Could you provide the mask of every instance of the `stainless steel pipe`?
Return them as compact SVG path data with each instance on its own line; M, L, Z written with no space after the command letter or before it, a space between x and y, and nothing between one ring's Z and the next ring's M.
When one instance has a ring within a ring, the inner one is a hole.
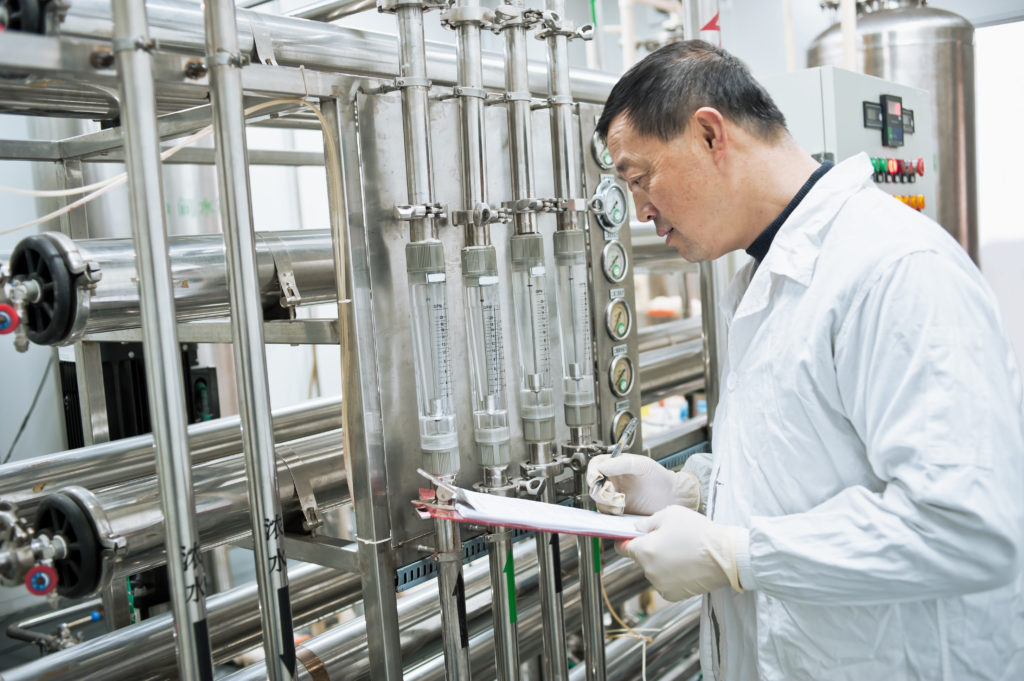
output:
M696 338L686 342L664 346L640 352L639 373L642 403L648 404L687 387L703 381L705 374L704 344L701 338Z
M156 475L153 435L142 435L13 462L0 467L0 500L17 505L19 517L32 517L40 499L63 487L75 485L91 490L108 487L131 480ZM281 443L341 428L341 399L335 397L320 399L277 411L273 414L274 442ZM188 445L193 466L241 452L240 419L237 415L188 426Z
M150 352L145 367L147 391L156 452L159 504L163 518L163 536L166 546L175 548L167 565L171 603L178 635L177 657L180 676L186 681L214 681L205 600L205 578L198 548L191 466L186 429L187 420L174 305L174 297L163 208L162 176L159 154L160 142L156 121L156 101L144 0L127 0L114 3L114 52L118 69L133 236L138 260L138 284L144 343Z
M125 542L110 576L114 580L167 563L167 555L160 531L164 518L159 505L156 481L152 478L144 478L94 492L101 515L96 525ZM317 508L322 512L346 503L349 499L341 445L341 431L333 431L278 446L273 462L278 482L274 495L280 498L282 526L300 525L306 517L295 488L295 480L312 488ZM250 535L252 531L243 454L238 454L197 466L193 471L195 498L194 508L199 546L203 551Z
M39 250L56 244L66 262L79 259L91 266L100 280L89 288L84 276L78 278L70 271L67 276L52 276L55 295L75 318L69 321L54 316L50 324L55 330L38 329L48 339L29 337L36 342L59 344L73 340L73 333L92 333L137 328L140 324L138 272L134 249L130 239L112 238L73 240L53 239L47 234L29 236L17 245L20 250ZM260 305L265 309L281 309L283 295L280 276L284 271L292 276L303 305L335 300L335 285L329 230L262 232L255 239ZM170 263L177 321L189 321L226 316L230 310L224 239L221 235L171 237L164 252Z
M270 413L269 381L264 351L263 322L250 193L241 70L243 57L239 49L234 0L206 0L203 4L218 182L232 313L231 323L246 469L249 507L260 601L266 667L271 681L289 681L295 675L295 653L283 538L283 527L272 431L267 417Z
M279 64L369 77L388 78L398 75L399 54L394 35L351 29L318 22L239 9L236 16L240 50L247 55L254 51L256 26L267 34L273 57ZM162 48L200 56L206 53L201 4L179 0L147 0L151 34ZM56 34L109 41L111 35L110 0L76 0L63 10L61 21L52 21ZM603 104L618 76L585 69L573 69L570 76L575 100ZM427 76L436 85L454 86L457 82L457 54L453 45L426 42ZM501 54L485 52L483 56L484 87L496 90L504 89L505 61ZM540 98L547 95L547 64L541 61L529 62L527 89Z
M172 614L166 613L0 673L0 681L153 681L179 677L175 655L175 635ZM207 601L214 661L225 662L248 650L259 646L261 637L256 584L252 583L210 597ZM294 568L291 573L293 615L296 626L305 626L357 603L360 595L359 576L341 573L332 569L309 564Z

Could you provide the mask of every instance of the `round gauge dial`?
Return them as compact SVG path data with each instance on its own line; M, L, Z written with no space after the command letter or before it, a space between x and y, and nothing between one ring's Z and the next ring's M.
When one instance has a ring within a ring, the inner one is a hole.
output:
M632 316L630 308L626 301L620 298L612 301L608 306L606 310L606 323L607 331L614 340L620 341L627 337L631 329L632 323Z
M604 273L607 279L614 283L619 283L625 278L628 265L627 257L624 246L618 240L614 240L607 242L602 253L602 265Z
M617 442L620 437L627 426L634 417L632 413L627 410L623 410L616 413L612 420L611 442ZM633 433L628 442L624 443L624 448L631 448L635 440L637 429Z
M614 167L613 160L605 142L600 137L596 130L592 138L592 153L597 164L604 170L609 170Z
M630 359L624 355L613 360L610 366L609 375L612 391L617 397L622 397L629 393L634 383L634 374L633 365Z
M616 230L622 226L628 218L628 209L627 198L623 189L609 176L604 176L596 190L591 204L599 222L604 229Z

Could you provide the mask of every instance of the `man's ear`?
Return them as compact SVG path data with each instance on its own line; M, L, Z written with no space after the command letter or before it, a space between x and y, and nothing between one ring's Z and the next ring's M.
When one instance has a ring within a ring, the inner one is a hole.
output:
M692 120L701 148L712 154L712 159L716 164L720 161L728 147L730 142L724 118L718 110L712 107L702 107L693 114Z

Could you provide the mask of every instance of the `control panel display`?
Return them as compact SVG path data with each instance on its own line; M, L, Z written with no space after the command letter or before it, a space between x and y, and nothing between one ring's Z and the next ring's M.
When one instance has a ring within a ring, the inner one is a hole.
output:
M882 95L880 100L883 120L882 131L882 145L888 147L898 147L904 145L904 124L902 102L902 98L894 95Z

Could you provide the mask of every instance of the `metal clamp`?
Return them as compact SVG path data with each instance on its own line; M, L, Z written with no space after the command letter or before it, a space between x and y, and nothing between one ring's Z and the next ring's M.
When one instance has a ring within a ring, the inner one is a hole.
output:
M524 463L520 464L524 477L529 478L536 478L543 479L552 478L562 473L566 462L561 456L547 463L535 464Z
M513 481L517 491L529 496L539 497L547 483L546 477L523 477Z
M534 36L541 41L552 37L563 36L570 40L577 39L592 40L594 36L594 24L584 24L577 28L573 22L562 18L557 12L549 11L542 11L542 21L543 29Z
M133 38L114 38L111 43L113 52L117 53L125 51L143 51L151 53L158 48L158 44L156 40L140 36Z
M442 204L436 203L434 204L402 205L396 205L394 211L396 219L403 221L408 221L420 219L437 219L444 220L447 216L447 208Z
M406 7L416 7L421 8L424 12L436 9L445 10L451 5L450 0L378 0L377 5L378 12L385 13L395 13L399 8Z
M473 210L460 210L452 211L451 216L451 221L453 225L460 226L484 226L493 223L502 221L503 211L494 209L486 203L481 202L476 205Z
M543 13L534 9L522 8L506 4L497 6L494 12L494 21L491 27L492 32L497 34L509 28L518 27L529 29L541 22Z
M239 68L243 68L251 63L249 56L236 53L219 52L206 57L206 63L209 69L216 66L233 66Z
M270 29L266 21L258 14L254 13L250 23L251 28L254 41L254 48L255 54L259 62L263 64L277 66Z
M493 19L493 13L487 9L482 7L471 7L462 6L451 8L443 11L440 20L443 27L451 29L455 29L463 25L478 25L486 29L490 30L494 24Z

